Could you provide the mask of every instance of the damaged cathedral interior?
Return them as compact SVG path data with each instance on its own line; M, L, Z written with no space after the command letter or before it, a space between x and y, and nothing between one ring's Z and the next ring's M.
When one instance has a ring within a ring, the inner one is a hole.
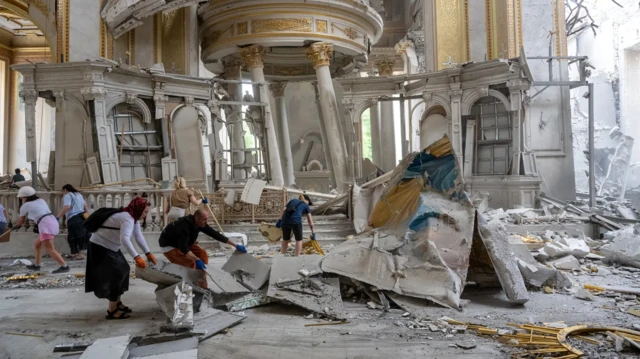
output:
M400 355L407 358L639 358L640 352L640 146L633 146L640 129L640 4L627 0L0 0L0 354L0 358L299 358L381 358Z

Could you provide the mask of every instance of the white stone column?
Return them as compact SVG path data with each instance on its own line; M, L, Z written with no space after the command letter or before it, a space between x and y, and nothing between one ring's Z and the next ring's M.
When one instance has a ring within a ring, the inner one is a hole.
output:
M512 115L512 163L512 169L511 174L517 176L520 172L521 152L522 146L522 93L529 89L530 85L526 81L519 79L515 79L507 81L507 85L510 91L510 100Z
M92 101L93 110L95 118L95 123L98 140L99 151L102 171L103 181L106 184L121 181L118 153L115 140L112 123L107 120L105 105L105 101L107 93L106 89L98 87L88 87L80 89L85 101Z
M241 59L234 58L224 62L225 73L224 76L227 80L234 80L241 81L242 77L241 70L243 63ZM243 123L239 122L227 129L232 131L232 148L235 150L242 150L246 149L246 145L244 135ZM242 92L242 83L228 83L228 91L234 101L241 101L243 97ZM246 153L241 151L233 151L233 164L245 164L246 160ZM234 170L234 179L247 179L247 169L239 168ZM241 110L242 112L241 106L232 106L237 113L237 117L233 118L227 118L227 121L239 121L242 117Z
M38 92L35 90L24 90L19 93L25 103L25 123L26 145L26 162L31 163L31 171L32 178L37 178L37 153L36 130L36 105L38 97ZM33 180L32 186L37 189L37 185L38 181Z
M243 58L245 63L251 74L251 81L260 83L258 94L254 94L261 102L266 103L263 111L264 115L263 121L266 133L269 162L269 167L271 178L271 184L277 186L284 186L283 172L278 147L276 131L273 124L272 115L269 102L268 90L264 74L264 66L263 62L264 50L261 46L253 45L240 50L240 54Z
M279 147L283 162L284 182L287 187L295 184L294 170L290 139L289 128L285 97L284 98L287 82L276 82L271 84L270 85L270 89L275 101L275 109L277 121Z
M451 108L452 114L451 119L452 123L451 128L451 138L450 138L458 163L460 169L464 168L463 167L464 161L462 141L462 133L461 129L462 119L461 103L462 97L462 90L455 90L450 93L451 99Z
M340 129L340 115L329 68L331 56L333 52L333 45L328 43L314 43L309 48L307 52L308 57L312 60L317 76L319 97L325 129L327 133L327 142L333 165L332 170L336 179L336 189L340 192L344 192L347 179L347 155L345 152L344 143Z
M381 148L381 169L386 172L392 171L397 166L396 153L396 145L393 103L393 101L380 101L380 126ZM379 76L383 77L392 76L396 59L392 56L385 56L377 59L374 63L378 70Z
M370 108L370 118L371 132L372 154L372 158L371 160L374 165L381 167L382 165L382 154L381 150L382 148L382 144L380 124L380 112L379 103L377 99L372 100L373 104Z
M313 83L314 88L316 97L316 102L318 114L319 118L318 117L321 133L323 150L325 157L327 168L331 173L331 181L335 189L336 184L336 180L335 175L333 171L333 164L332 160L331 151L328 142L328 136L326 128L321 104L320 103L320 95L318 87L318 82Z

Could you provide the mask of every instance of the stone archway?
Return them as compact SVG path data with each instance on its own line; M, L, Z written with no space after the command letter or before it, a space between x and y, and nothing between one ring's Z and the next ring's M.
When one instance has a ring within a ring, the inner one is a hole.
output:
M449 128L448 120L446 116L446 112L444 108L440 106L437 106L430 109L426 114L420 124L420 148L424 149L436 141L441 139L444 135L448 135L449 131L448 126Z
M182 106L174 110L170 117L173 141L173 147L175 148L178 165L179 174L187 179L189 186L202 189L206 188L207 180L206 166L202 150L203 146L203 138L201 130L201 123L198 108L191 106Z

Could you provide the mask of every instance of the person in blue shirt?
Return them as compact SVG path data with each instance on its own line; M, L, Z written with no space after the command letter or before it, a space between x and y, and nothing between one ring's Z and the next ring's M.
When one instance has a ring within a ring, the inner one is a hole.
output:
M83 251L87 250L91 234L84 229L85 213L88 213L88 207L81 193L76 190L71 184L67 184L62 187L63 199L63 207L57 216L58 222L66 215L67 238L71 252L72 259L76 260L80 260L84 259Z
M294 199L288 202L282 213L281 219L276 223L276 227L282 229L283 235L283 240L281 248L281 254L286 254L292 234L292 232L296 240L295 249L295 256L299 256L302 249L303 231L302 216L306 215L312 234L310 239L316 240L315 230L310 207L309 207L312 203L308 195L301 195L298 199Z

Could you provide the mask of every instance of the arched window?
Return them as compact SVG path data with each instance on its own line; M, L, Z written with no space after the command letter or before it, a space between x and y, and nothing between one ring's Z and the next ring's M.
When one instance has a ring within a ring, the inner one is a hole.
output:
M472 107L470 116L465 116L465 123L462 131L466 132L466 121L471 120L476 120L476 129L473 172L474 175L505 175L509 173L510 169L512 150L512 114L498 98L491 96L486 96L476 101ZM463 138L467 137L463 132Z
M150 178L156 181L162 181L161 161L164 151L159 120L148 123L143 122L142 110L135 104L120 103L111 110L108 116L113 124L115 140L117 146L121 177L122 181L144 178Z

